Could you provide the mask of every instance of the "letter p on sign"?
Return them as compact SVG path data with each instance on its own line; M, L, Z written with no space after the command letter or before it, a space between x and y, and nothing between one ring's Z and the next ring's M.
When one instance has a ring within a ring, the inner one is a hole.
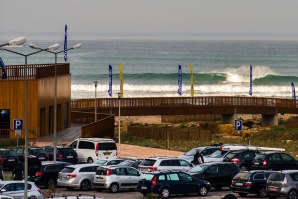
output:
M241 131L242 129L242 120L235 120L235 130L237 131Z
M21 119L14 119L13 122L14 130L22 130L23 126L23 120Z

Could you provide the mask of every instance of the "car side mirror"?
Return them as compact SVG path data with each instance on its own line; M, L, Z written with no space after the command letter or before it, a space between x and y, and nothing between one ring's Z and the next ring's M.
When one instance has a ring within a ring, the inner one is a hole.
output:
M139 174L138 172L137 176L141 176L140 172Z
M6 189L1 189L0 192L3 193L1 192L6 192Z

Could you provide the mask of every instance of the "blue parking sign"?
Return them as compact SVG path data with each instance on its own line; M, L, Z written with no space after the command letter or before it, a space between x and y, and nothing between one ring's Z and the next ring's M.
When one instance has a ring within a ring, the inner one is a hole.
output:
M234 124L236 132L237 131L242 131L242 125L243 121L241 120L235 120L235 124Z
M14 130L22 130L23 128L23 120L21 119L15 119L14 118L13 123Z

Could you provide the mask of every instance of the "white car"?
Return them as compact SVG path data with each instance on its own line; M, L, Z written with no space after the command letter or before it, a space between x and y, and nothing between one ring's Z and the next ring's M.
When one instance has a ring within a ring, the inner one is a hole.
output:
M3 194L10 196L14 198L23 198L24 196L24 181L1 181L0 184L0 193ZM42 195L41 190L36 186L34 182L28 182L28 189L27 196L31 198L43 199Z
M0 195L0 199L13 199L13 197L6 195Z

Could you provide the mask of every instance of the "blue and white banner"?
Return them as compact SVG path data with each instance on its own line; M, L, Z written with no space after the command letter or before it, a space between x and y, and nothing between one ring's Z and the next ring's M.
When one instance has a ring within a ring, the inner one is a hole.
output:
M180 64L178 67L178 89L177 93L181 96L182 94L182 69Z
M291 83L292 91L292 99L295 100L296 100L296 97L295 86L293 82Z
M1 57L0 58L0 65L2 73L2 79L6 79L7 77L6 68L5 70L5 65Z
M67 25L65 25L65 31L64 46L64 57L65 63L67 60L67 49L68 51L67 46Z
M112 67L113 66L109 65L109 86L108 93L111 98L112 96Z
M253 96L252 95L252 86L253 82L252 75L252 65L250 65L250 84L249 95Z

